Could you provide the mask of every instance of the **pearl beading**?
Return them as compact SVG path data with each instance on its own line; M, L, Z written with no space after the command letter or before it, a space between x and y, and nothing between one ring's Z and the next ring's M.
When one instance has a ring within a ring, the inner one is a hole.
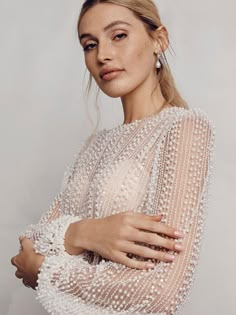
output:
M50 215L45 214L45 233L37 244L38 250L44 250L44 241L47 254L40 270L36 297L50 314L121 314L149 314L170 315L177 314L190 294L198 263L205 222L213 164L213 159L215 144L215 127L204 112L200 108L188 109L175 107L164 110L156 115L108 130L104 129L91 137L77 156L74 163L66 175L60 197L60 212L49 210ZM83 218L96 218L127 210L152 214L162 213L165 215L162 221L184 232L183 244L186 250L179 254L151 245L136 242L139 244L171 253L176 256L172 263L161 262L155 259L146 259L129 253L131 259L154 261L156 265L154 269L144 270L131 269L115 262L104 260L99 254L87 251L79 256L65 255L63 247L63 235L68 225L67 219L71 217L76 220ZM53 256L47 249L47 244L53 242L60 244ZM65 226L63 230L63 219Z
M62 254L71 256L66 252L64 244L66 232L70 224L81 220L81 218L77 216L65 215L61 215L56 219L49 224L44 225L46 226L41 227L42 231L40 231L39 235L35 241L34 246L35 252L41 254L45 256L57 255Z

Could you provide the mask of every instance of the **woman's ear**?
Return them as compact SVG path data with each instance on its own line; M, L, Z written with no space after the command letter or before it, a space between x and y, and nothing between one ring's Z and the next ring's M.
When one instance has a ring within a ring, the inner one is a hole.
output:
M165 26L163 25L159 26L153 33L153 35L154 51L157 55L158 52L163 52L168 48L169 44L168 32Z

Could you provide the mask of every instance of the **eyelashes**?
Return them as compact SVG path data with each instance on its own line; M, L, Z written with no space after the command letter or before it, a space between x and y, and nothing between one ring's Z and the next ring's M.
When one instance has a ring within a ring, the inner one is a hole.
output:
M90 44L86 46L82 49L85 51L88 51L92 49L96 44Z
M128 36L124 33L120 33L118 34L113 38L115 38L119 36L123 36L121 37L118 38L120 39L124 38L123 35L125 35L125 37Z
M83 49L86 53L87 52L93 49L97 44L93 43L91 44L86 45ZM118 41L122 40L123 38L127 37L127 34L125 33L120 33L116 35L113 39L114 39L118 38Z

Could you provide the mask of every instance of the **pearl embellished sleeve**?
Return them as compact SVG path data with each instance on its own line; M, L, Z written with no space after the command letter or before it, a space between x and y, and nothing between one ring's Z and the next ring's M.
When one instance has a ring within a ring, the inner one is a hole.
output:
M184 232L183 243L185 250L180 253L168 251L176 256L174 261L169 263L157 261L154 269L142 270L132 269L118 263L103 260L98 264L89 264L82 256L52 256L46 257L40 269L38 280L37 298L49 313L54 315L71 314L85 314L89 315L100 314L117 314L121 315L146 314L172 315L177 313L190 293L199 256L210 183L212 168L215 131L213 126L207 118L197 112L187 110L186 113L175 120L157 147L157 155L154 161L155 177L153 207L157 213L165 213L164 222Z
M84 152L90 143L94 136L92 133L88 138L81 143L79 152L74 155L74 160L71 166L67 168L66 172L64 174L60 192L57 194L49 208L46 212L42 214L40 219L38 223L28 225L20 235L26 237L30 239L34 242L34 248L36 252L41 254L47 256L55 254L56 256L59 252L63 252L66 255L64 244L65 233L70 224L81 219L82 218L78 216L72 217L63 213L61 207L64 189L67 187L70 181L74 174L74 166L76 162L79 158Z
M31 224L26 227L21 233L20 235L26 237L30 239L34 242L38 239L40 227L45 225L46 224L51 222L58 217L60 212L61 194L59 194L61 193L57 194L49 208L41 217L38 223L36 224Z

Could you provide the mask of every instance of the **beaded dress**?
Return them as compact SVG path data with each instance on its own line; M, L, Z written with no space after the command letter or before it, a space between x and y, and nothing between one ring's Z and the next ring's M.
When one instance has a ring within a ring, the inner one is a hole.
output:
M33 240L35 251L46 256L39 270L36 297L50 314L59 315L96 315L101 314L112 315L151 314L168 315L177 314L181 309L191 290L199 257L209 197L209 190L212 174L215 143L215 127L201 108L186 109L181 107L173 106L164 109L158 113L130 123L119 125L111 129L104 129L90 135L80 146L71 166L67 168L62 182L61 189L48 210L42 216L38 223L29 225L21 234ZM126 211L133 211L152 215L161 213L165 215L162 222L174 227L184 233L182 241L184 251L179 253L148 244L136 243L176 255L174 262L162 262L154 259L141 257L128 253L129 257L139 260L146 260L157 263L153 269L138 270L103 258L97 253L87 250L80 255L69 255L64 249L64 235L70 223L86 218L99 218Z

